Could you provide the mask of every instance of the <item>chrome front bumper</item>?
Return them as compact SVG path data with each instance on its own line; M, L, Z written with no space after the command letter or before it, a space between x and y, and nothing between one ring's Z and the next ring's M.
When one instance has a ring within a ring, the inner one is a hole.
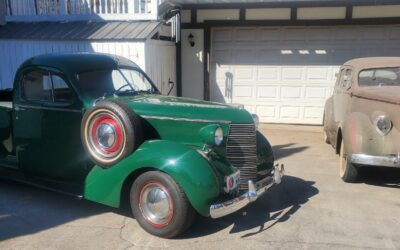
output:
M252 181L248 181L248 192L245 193L233 199L219 203L213 204L210 207L210 214L211 218L219 218L228 215L237 211L246 206L250 203L256 201L258 197L265 193L269 188L275 184L279 184L280 183L284 173L284 166L282 165L280 166L276 165L273 170L273 174L255 183Z
M350 162L354 164L362 165L377 166L394 167L399 168L400 166L400 154L395 155L377 156L362 154L353 154L351 155L350 156Z

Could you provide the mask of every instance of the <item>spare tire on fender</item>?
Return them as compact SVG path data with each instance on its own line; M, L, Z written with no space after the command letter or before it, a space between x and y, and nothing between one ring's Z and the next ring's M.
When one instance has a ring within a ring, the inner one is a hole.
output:
M93 162L100 166L105 168L113 165L132 153L142 143L143 139L142 127L140 117L130 108L126 104L116 101L103 100L96 103L95 106L87 110L84 115L81 124L81 135L83 146L86 151Z

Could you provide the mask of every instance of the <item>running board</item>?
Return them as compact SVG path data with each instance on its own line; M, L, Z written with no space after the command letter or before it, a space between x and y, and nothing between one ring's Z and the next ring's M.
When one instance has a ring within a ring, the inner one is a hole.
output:
M5 179L25 184L33 186L39 188L44 189L62 194L74 197L78 199L83 199L83 187L79 185L63 182L50 181L36 178L27 176L22 173L18 170L7 168L0 166L0 179Z

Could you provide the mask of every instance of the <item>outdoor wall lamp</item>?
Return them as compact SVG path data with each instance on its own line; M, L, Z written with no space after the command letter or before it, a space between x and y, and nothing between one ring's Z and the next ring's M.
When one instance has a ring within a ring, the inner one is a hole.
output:
M191 47L194 47L195 45L194 37L192 33L191 32L188 36L188 41Z

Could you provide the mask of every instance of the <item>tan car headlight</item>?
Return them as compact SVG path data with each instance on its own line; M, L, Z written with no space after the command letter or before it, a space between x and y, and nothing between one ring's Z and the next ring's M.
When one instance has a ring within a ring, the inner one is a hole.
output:
M375 125L378 132L380 134L383 136L385 136L391 131L392 127L392 122L390 118L386 115L381 115L375 118Z

